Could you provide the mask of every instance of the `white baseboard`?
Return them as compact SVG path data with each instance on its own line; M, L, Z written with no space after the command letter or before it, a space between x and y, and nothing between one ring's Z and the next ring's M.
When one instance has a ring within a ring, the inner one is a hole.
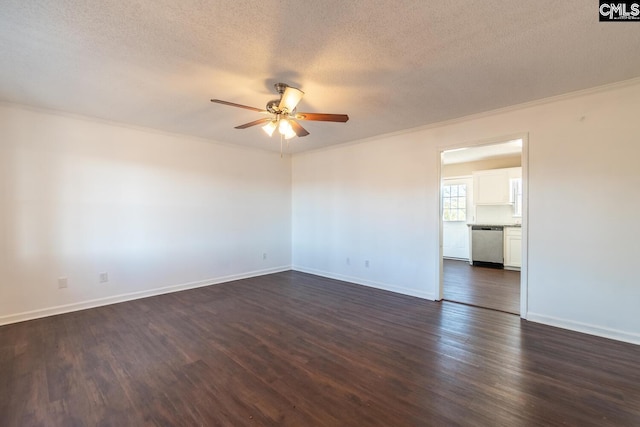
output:
M443 259L451 260L456 261L460 261L469 262L469 258L461 258L455 257L443 256Z
M175 292L218 284L292 270L371 287L435 301L435 294L368 280L299 266L282 266L272 268L219 277L198 281L112 296L69 304L8 315L0 316L0 326L30 320L92 308ZM634 344L640 345L640 334L628 332L541 314L528 312L526 320L538 323Z
M300 266L292 266L292 270L329 278L375 288L395 292L401 294L417 297L433 301L435 301L435 295L432 293L406 288L384 283L372 281L356 277L348 276L314 269Z
M640 345L640 334L633 333L589 324L535 313L529 312L527 314L527 320L530 321L574 331L602 337L606 338Z
M122 294L96 299L30 311L8 315L0 316L0 326L35 319L87 309L144 298L159 295L218 284L254 277L291 270L291 266L281 266L272 268L225 276L181 284L173 285L141 291Z

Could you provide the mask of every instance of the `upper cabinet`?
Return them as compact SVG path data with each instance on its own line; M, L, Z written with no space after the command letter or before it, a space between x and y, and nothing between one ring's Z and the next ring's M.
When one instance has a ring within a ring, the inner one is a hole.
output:
M521 167L512 168L497 169L473 172L474 184L474 199L476 205L502 205L514 203L513 192L513 188L511 184L511 180L517 178L521 178Z

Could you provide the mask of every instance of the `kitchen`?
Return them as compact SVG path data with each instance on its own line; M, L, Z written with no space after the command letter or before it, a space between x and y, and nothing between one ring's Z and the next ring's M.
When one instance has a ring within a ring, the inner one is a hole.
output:
M520 272L522 257L522 205L523 197L522 174L522 139L516 139L503 143L445 151L442 156L441 181L443 248L443 295L445 300L518 314L520 306Z

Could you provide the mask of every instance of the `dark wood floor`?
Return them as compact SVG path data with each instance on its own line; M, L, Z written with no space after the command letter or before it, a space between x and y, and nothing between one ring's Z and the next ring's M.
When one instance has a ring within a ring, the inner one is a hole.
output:
M640 347L522 321L518 316L452 303L437 303L296 272L276 274L0 327L0 426L14 426L418 426L525 426L529 425L640 426Z
M443 295L445 300L458 302L520 315L520 272L516 271L475 266L471 266L468 261L453 260L445 259L443 273Z

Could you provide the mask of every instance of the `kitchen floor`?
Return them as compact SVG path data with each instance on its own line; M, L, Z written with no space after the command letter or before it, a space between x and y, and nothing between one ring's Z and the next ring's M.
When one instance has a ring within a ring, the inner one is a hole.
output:
M515 271L473 266L466 261L444 259L444 277L443 281L444 299L450 301L516 314L520 314L520 271Z

